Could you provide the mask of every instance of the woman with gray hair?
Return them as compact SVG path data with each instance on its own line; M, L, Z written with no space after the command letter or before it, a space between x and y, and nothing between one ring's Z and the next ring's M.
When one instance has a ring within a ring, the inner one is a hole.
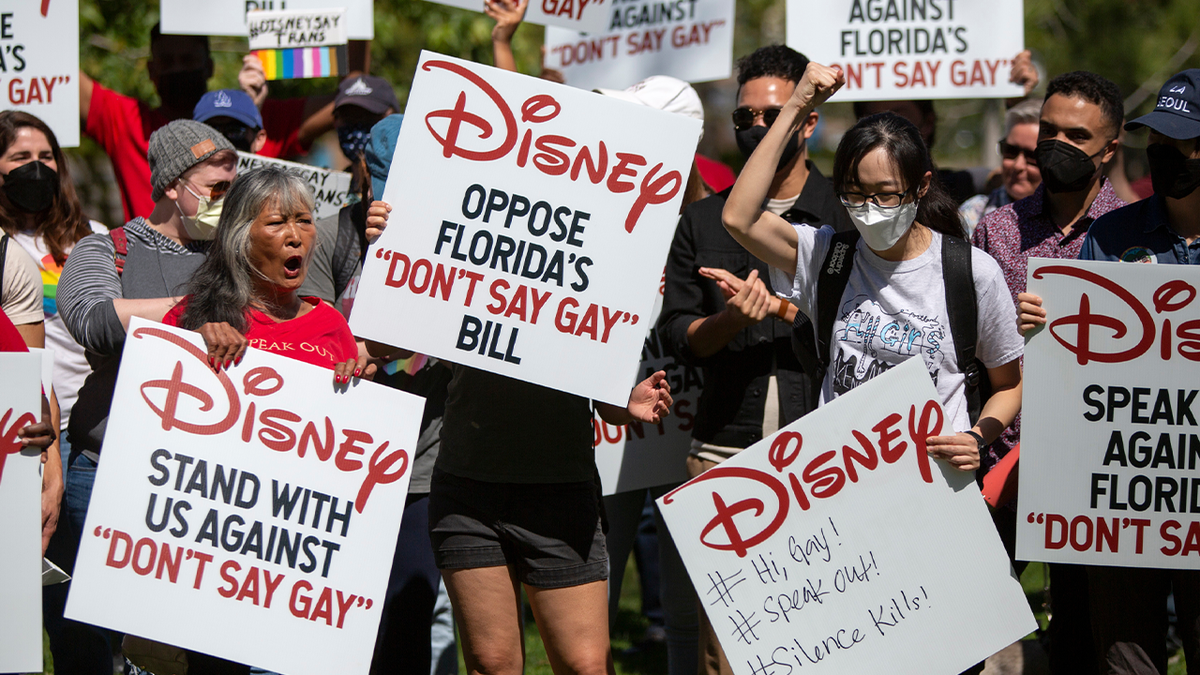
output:
M360 375L372 376L375 366L366 363L343 316L318 298L303 298L298 293L316 246L317 232L313 221L314 197L311 188L299 175L278 167L266 166L241 174L227 193L216 236L206 258L191 279L188 295L164 317L164 323L200 332L207 344L210 364L216 371L240 361L247 345L335 370L334 383L343 384Z
M1000 175L1002 184L990 193L977 195L963 202L959 209L969 238L982 217L1003 206L1031 195L1042 181L1034 152L1037 146L1041 101L1027 99L1008 110L1005 117L1005 137L998 142L998 150L1001 157Z

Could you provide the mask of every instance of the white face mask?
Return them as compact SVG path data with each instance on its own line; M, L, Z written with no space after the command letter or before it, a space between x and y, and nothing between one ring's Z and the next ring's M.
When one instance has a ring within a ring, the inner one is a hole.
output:
M180 213L185 231L192 240L210 241L215 239L217 227L223 207L223 196L215 200L207 196L197 195L188 185L182 186L196 198L198 203L196 215L190 217L184 214L177 201L175 203Z
M908 230L915 220L917 209L916 202L903 204L897 208L886 209L869 201L859 208L846 208L852 220L868 247L875 251L884 251L893 247Z

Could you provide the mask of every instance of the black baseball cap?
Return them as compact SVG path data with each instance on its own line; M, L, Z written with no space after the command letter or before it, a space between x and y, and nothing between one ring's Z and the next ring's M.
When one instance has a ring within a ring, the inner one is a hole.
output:
M348 105L358 106L374 114L381 115L385 114L390 107L393 112L400 112L400 107L392 86L384 79L376 76L366 75L362 75L346 79L340 83L335 101L335 110Z
M1127 123L1124 128L1129 131L1146 127L1176 140L1186 140L1200 137L1200 69L1188 69L1168 79L1160 90L1157 105L1153 111Z

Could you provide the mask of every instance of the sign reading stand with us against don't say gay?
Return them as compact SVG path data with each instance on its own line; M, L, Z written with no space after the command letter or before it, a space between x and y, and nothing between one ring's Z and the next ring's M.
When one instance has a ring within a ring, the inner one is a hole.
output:
M389 227L368 252L350 325L357 336L586 397L624 405L632 384L701 127L699 121L532 78L424 51L417 69L383 198L393 206Z
M925 438L951 434L936 392L920 358L913 358L818 409L658 500L698 594L731 665L739 675L787 675L791 673L899 673L949 675L959 673L1037 628L972 474L927 456Z

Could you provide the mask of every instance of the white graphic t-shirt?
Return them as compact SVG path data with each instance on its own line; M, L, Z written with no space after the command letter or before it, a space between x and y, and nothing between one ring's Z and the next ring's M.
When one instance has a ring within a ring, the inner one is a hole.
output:
M935 384L949 419L957 432L970 428L965 392L965 378L957 361L948 319L942 263L942 235L932 231L932 240L925 252L913 259L893 263L877 256L860 238L854 256L853 267L836 316L828 371L822 385L822 404L912 357L922 358ZM972 265L978 305L978 326L977 357L990 369L1020 358L1024 343L1017 330L1015 308L999 267L988 254L972 247ZM797 270L792 274L771 268L771 285L815 322L816 280L835 231L827 225L818 230L806 225L796 227L798 242Z

